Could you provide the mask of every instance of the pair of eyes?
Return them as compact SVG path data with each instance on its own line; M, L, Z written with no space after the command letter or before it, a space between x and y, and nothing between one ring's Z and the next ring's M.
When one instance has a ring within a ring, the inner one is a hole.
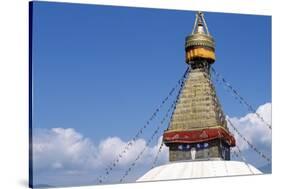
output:
M185 144L181 145L179 145L178 148L180 150L189 150L191 147L191 145L187 144L183 145ZM210 145L207 143L202 143L204 144L200 143L202 144L198 144L197 143L196 148L200 149L202 148L206 148Z

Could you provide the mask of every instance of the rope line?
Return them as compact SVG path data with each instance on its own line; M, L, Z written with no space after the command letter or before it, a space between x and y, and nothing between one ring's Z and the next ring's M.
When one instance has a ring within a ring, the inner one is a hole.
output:
M227 121L228 121L230 125L237 134L250 146L250 148L254 150L257 154L268 162L271 163L271 159L265 155L265 154L258 150L259 149L255 146L241 134L241 133L233 124L228 118Z
M176 98L175 105L172 112L171 117L171 119L173 119L174 111L175 113L176 105L177 105L181 94L186 80L187 73L189 73L189 66L186 71L185 77L184 75L181 85L180 84L180 88ZM151 169L154 168L158 160L160 154L162 150L164 143L163 144L163 140L162 138L161 145L159 147L158 151L152 165Z
M177 96L175 101L173 102L171 106L168 110L164 117L161 121L159 126L156 129L150 138L147 143L147 146L140 152L135 160L131 165L125 172L123 176L121 177L120 182L124 182L123 181L135 165L136 163L140 158L147 148L149 144L150 144L152 140L158 132L161 126L164 122L168 116L172 109L172 112L171 117L172 117L175 110L176 104L177 104L182 90L188 73L189 73L189 68L187 68L183 76L179 81L178 83L180 86L180 88ZM163 141L162 142L163 144ZM162 147L161 148L162 150ZM158 157L157 158L158 160Z
M176 103L176 101L174 101L163 118L160 123L157 127L156 129L150 137L146 145L142 150L137 156L133 162L125 172L123 176L121 178L119 182L123 182L124 180L132 170L132 169L136 164L136 163L141 157L148 147L154 138L155 136L159 131L161 127L164 123L168 117L169 115L169 114L175 105Z
M151 169L153 169L155 166L158 160L159 156L162 151L163 146L164 144L162 139L161 145L160 145L157 153L152 165Z
M150 117L145 123L137 132L134 136L131 141L128 142L121 152L120 152L112 163L105 168L104 174L97 177L97 179L96 179L99 184L103 183L103 179L104 180L110 175L112 171L117 165L120 161L120 160L128 151L133 145L136 141L142 134L144 129L146 129L154 119L155 119L162 108L166 103L169 99L174 93L178 87L182 88L183 82L185 81L189 69L187 69L182 76L177 82L175 86L171 89L168 95L162 100L160 105L158 106Z
M238 159L239 159L239 155L238 154L235 150L231 149L233 153L231 154L234 156Z
M271 124L267 123L262 116L258 113L256 111L253 107L237 92L238 91L234 89L231 84L224 79L221 74L219 74L213 67L211 68L213 72L217 78L216 81L218 81L220 83L218 79L220 79L225 86L229 89L231 90L234 95L236 100L238 100L240 104L244 104L247 108L247 109L258 117L271 131L272 129L272 128Z
M252 170L249 164L248 164L246 159L243 155L239 147L237 145L236 147L238 151L238 153L241 158L247 166L251 173L254 174L255 174Z

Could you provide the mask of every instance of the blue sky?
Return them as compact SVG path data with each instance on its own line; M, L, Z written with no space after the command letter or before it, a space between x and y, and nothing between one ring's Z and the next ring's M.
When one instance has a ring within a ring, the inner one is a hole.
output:
M126 141L132 137L139 127L143 125L184 72L186 68L184 50L185 37L191 32L195 16L194 12L169 10L117 7L58 3L34 2L33 33L33 127L49 129L57 127L72 128L97 143L108 136L117 136ZM229 81L254 108L271 101L271 17L265 16L213 13L204 13L211 34L216 39L216 53L217 59L213 67ZM241 117L249 112L219 85L215 84L219 98L226 114L232 117ZM151 132L148 131L143 136L148 137Z

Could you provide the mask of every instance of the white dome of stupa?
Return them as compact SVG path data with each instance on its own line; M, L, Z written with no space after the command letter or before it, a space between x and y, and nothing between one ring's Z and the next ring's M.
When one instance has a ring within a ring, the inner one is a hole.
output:
M215 160L193 161L187 161L171 162L154 168L150 170L144 175L137 180L137 182L148 181L153 181L170 180L181 179L200 178L217 177L228 176L251 175L261 174L263 173L251 165L247 163L238 161L228 161L217 159Z

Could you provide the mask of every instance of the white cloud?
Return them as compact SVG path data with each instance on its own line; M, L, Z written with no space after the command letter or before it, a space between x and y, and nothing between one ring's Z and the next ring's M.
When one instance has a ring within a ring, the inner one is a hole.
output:
M235 117L229 118L230 120L233 124L245 137L247 139L253 144L260 147L267 148L271 146L271 131L264 122L259 119L256 114L250 113L245 116L239 118ZM271 124L271 103L266 103L266 104L259 106L259 107L256 112L268 123ZM230 124L229 123L229 128L235 136L236 141L241 150L245 150L249 149L249 147L237 133L231 128Z
M124 141L118 137L109 137L103 140L99 144L95 144L91 139L85 137L80 133L71 128L63 129L65 128L55 128L51 129L37 129L33 138L33 150L34 170L59 170L72 173L74 171L80 171L99 170L103 169L115 160L116 158L124 148L129 141ZM133 145L128 152L124 154L118 165L121 168L126 168L133 162L138 154L147 144L144 139L138 139ZM162 137L160 137L156 145L151 147L148 146L141 159L137 161L137 166L151 166L155 156L161 143ZM159 158L159 162L165 162L168 158L167 147L164 147L162 152Z
M54 128L50 130L43 129L37 130L33 138L33 151L34 169L72 169L88 167L88 165L96 166L96 154L97 150L94 144L90 139L84 138L81 134L70 128L66 129L60 128Z

